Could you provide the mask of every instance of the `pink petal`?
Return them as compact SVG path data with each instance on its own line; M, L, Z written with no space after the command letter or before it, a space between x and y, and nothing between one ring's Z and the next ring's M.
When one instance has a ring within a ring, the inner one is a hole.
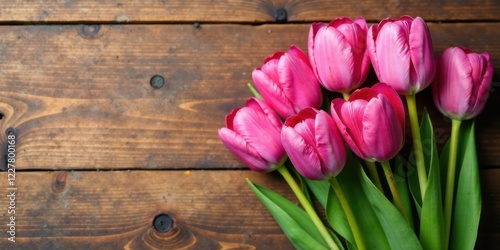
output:
M336 176L342 170L346 160L346 154L344 144L332 119L325 111L321 110L317 114L314 125L315 129L315 133L316 149L322 162L321 166L321 170L324 176Z
M346 142L356 155L357 155L361 158L366 159L367 146L366 146L363 138L362 125L364 110L368 102L362 99L353 101L346 102L341 99L336 99L332 102L332 106L331 108L333 117L341 134Z
M386 99L381 93L378 98L373 98L366 106L362 123L363 125L362 131L364 140L368 149L367 156L368 156L380 162L388 160L395 156L403 146L403 131L398 119L395 111L388 99Z
M370 27L367 34L367 46L366 50L372 65L377 76L379 76L380 75L379 64L377 56L377 52L376 45L375 41L377 36L378 30L378 26L379 25L375 24L371 26Z
M254 171L263 172L271 170L268 162L267 162L253 149L251 145L247 144L243 138L233 131L229 129L225 128L220 128L218 131L219 137L224 145L235 155L247 166Z
M276 77L271 73L271 77L259 69L255 69L252 74L253 81L257 89L266 101L281 117L285 118L293 114L294 110L292 105L290 101L283 91L283 90L278 81L275 81L271 78Z
M248 143L261 157L270 162L274 163L278 163L283 156L283 150L280 139L280 128L273 126L271 126L265 114L256 109L248 107L243 107L235 116L233 122L233 131L242 137L244 141Z
M263 100L258 99L254 97L251 97L246 101L245 106L251 108L255 109L260 111L267 116L267 118L271 125L277 128L281 128L283 126L283 122L280 118L275 112L275 111L270 108Z
M472 69L470 63L466 55L462 49L457 47L452 47L445 50L439 60L438 71L438 75L436 79L437 84L435 84L434 91L435 99L437 107L444 113L457 118L462 116L467 113L469 101L471 97L472 85L472 77L471 79Z
M354 71L354 60L350 44L341 32L332 27L328 27L319 30L314 41L315 53L315 61L318 74L320 81L325 88L332 91L345 92L351 90L352 78Z
M378 83L371 87L372 91L373 90L384 95L389 101L394 108L401 126L403 129L403 135L405 132L404 133L405 126L405 111L404 106L400 97L394 89L388 85L384 83Z
M410 91L412 93L416 93L426 88L430 84L434 77L435 71L435 66L432 41L431 36L427 26L422 18L418 17L413 20L409 35L410 57L411 55L412 68L410 71L410 83L413 84Z
M283 146L288 156L292 163L300 174L309 179L322 179L323 175L321 171L321 164L317 154L313 146L307 143L293 128L285 126L282 130L281 135Z
M366 20L362 17L359 17L355 19L354 22L356 24L360 27L365 34L368 32L368 28Z
M386 23L380 30L376 39L376 56L378 60L379 74L378 76L379 80L388 84L394 88L399 94L409 93L410 67L410 53L408 43L408 39L409 27L405 26L404 23L399 22L397 23Z
M305 53L295 46L291 46L288 52L280 60L278 66L279 81L285 94L292 104L295 114L302 109L309 107L319 108L322 103L322 93L318 82L313 72L308 59Z
M316 77L319 79L319 78L316 67L316 63L314 58L315 56L315 52L314 41L318 30L325 26L325 24L321 23L312 23L312 24L309 31L308 42L308 53L311 66Z
M489 96L489 93L491 86L493 74L493 66L490 60L488 53L483 53L479 55L483 58L485 64L484 66L484 70L482 70L483 74L479 82L475 91L476 93L475 103L472 103L470 108L472 112L464 119L468 119L476 117L483 110Z

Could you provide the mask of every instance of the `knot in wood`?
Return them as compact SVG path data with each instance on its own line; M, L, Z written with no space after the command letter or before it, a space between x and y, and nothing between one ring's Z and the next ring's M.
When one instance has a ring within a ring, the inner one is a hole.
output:
M64 191L64 190L66 186L67 172L65 171L61 171L56 174L55 179L52 185L52 191L58 193Z

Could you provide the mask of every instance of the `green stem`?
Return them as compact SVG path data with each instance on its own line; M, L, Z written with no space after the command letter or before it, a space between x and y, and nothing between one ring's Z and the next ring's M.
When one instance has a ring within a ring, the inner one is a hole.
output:
M348 92L342 92L343 98L347 101L349 99L350 93Z
M323 238L326 242L330 249L337 250L339 249L337 245L331 236L314 209L309 201L306 197L297 183L288 170L285 166L277 167L278 172L281 174L292 190L295 194L304 209L320 233Z
M450 234L451 223L454 193L454 188L455 176L457 153L458 149L459 133L461 122L462 121L458 120L452 119L452 127L450 143L450 147L448 163L447 175L445 197L444 211L445 233L445 244L448 245Z
M339 183L335 177L332 177L330 180L331 185L337 196L343 209L346 216L352 232L354 237L355 242L358 250L363 250L367 249L364 242L358 225L355 217L345 196Z
M426 171L422 145L418 118L416 105L415 94L411 94L406 96L407 104L411 127L413 141L415 158L418 176L420 189L421 193L421 199L423 202L427 183L427 175Z
M389 161L383 161L385 162L381 162L387 181L391 191L392 196L397 208L409 224L409 219L405 211L405 207L402 199L396 184L390 165Z
M259 92L258 91L254 86L253 84L249 83L247 83L247 85L250 90L254 96L255 97L259 99L263 99Z
M379 189L381 193L384 193L380 178L377 171L375 163L370 161L365 161L369 173L372 181L377 188Z

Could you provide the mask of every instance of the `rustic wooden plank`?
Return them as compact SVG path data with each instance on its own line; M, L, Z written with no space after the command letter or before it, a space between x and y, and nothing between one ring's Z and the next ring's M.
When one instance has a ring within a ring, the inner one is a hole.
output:
M186 1L181 0L171 1L156 1L152 0L138 1L97 1L58 0L60 1L3 1L0 10L0 22L129 22L270 22L274 22L277 9L286 9L288 21L314 21L321 20L326 21L338 16L348 16L352 17L363 16L370 20L378 20L388 16L397 17L404 15L421 16L428 20L441 21L467 20L471 21L484 20L499 20L500 5L498 1L485 0L471 1L435 1L431 0L387 1L370 0L362 1L348 1L314 0L307 1L285 0L276 1L266 0L255 0L251 1L241 0L231 0L209 1L200 0Z
M15 244L10 244L5 233L0 239L0 245L7 246L11 249L101 249L105 248L148 249L175 249L190 245L192 249L290 249L290 245L275 222L251 191L245 181L246 177L259 184L269 187L290 199L295 200L283 180L274 174L260 174L249 171L71 171L36 172L18 172L16 176L15 225L16 233ZM478 245L485 246L500 242L497 236L500 232L500 210L499 187L500 169L481 170L483 197L483 208ZM170 215L174 222L172 231L165 233L158 233L152 225L155 216L163 213ZM8 212L8 200L3 198L0 202L1 214L0 221L5 232L10 219ZM4 198L6 194L6 173L0 174Z
M245 83L251 82L251 70L260 65L266 56L277 50L286 50L291 43L305 49L309 24L290 25L202 25L199 29L189 25L109 25L99 26L69 25L27 26L0 26L0 111L3 115L0 128L0 142L5 145L5 130L11 126L17 133L18 169L124 169L211 168L244 168L220 143L216 132L224 123L224 117L232 108L242 105L250 95ZM500 37L500 24L493 23L455 24L430 24L437 53L452 45L463 45L478 51L489 51L498 72L500 68L500 43L495 37ZM478 120L478 140L480 164L500 167L500 117L494 112L500 101L496 83L485 113ZM428 91L419 97L430 109L437 131L441 133L440 146L449 135L449 124L432 107L432 100ZM151 77L157 74L164 76L166 82L164 87L155 89L150 86Z
M284 193L289 199L291 194L276 175L265 175L247 171L128 171L98 172L58 171L56 172L17 172L16 178L15 215L15 243L10 244L5 233L0 238L0 246L7 246L12 249L175 249L188 246L192 249L267 249L270 245L276 249L290 249L290 245L279 227L254 195L245 180L246 177ZM174 221L172 231L160 233L153 228L154 217L160 214L168 214ZM2 229L4 233L10 220L8 199L0 199ZM1 173L2 185L5 191L7 174Z

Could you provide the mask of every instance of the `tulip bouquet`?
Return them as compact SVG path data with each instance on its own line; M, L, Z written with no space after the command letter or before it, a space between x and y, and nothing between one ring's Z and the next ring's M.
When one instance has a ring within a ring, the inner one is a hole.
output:
M249 98L244 107L236 108L226 116L226 126L219 129L219 136L225 146L250 168L260 172L279 171L300 202L299 206L273 191L247 180L256 195L274 217L296 249L474 249L481 210L481 202L473 120L484 108L491 84L493 67L487 53L478 54L461 47L449 47L436 59L434 55L430 33L423 18L404 16L397 19L387 18L369 28L364 18L336 18L328 24L312 23L309 34L307 55L294 45L286 52L277 52L266 58L262 67L254 69L252 76L253 82L249 86L255 97ZM451 119L451 135L447 144L438 152L431 119L424 109L419 122L416 104L416 94L432 84L434 103L443 114ZM407 118L410 125L413 148L407 157L400 152L404 145ZM380 82L368 87L361 88L367 77L371 64ZM330 100L331 92L341 93L343 97ZM317 209L324 209L325 221L318 216Z

